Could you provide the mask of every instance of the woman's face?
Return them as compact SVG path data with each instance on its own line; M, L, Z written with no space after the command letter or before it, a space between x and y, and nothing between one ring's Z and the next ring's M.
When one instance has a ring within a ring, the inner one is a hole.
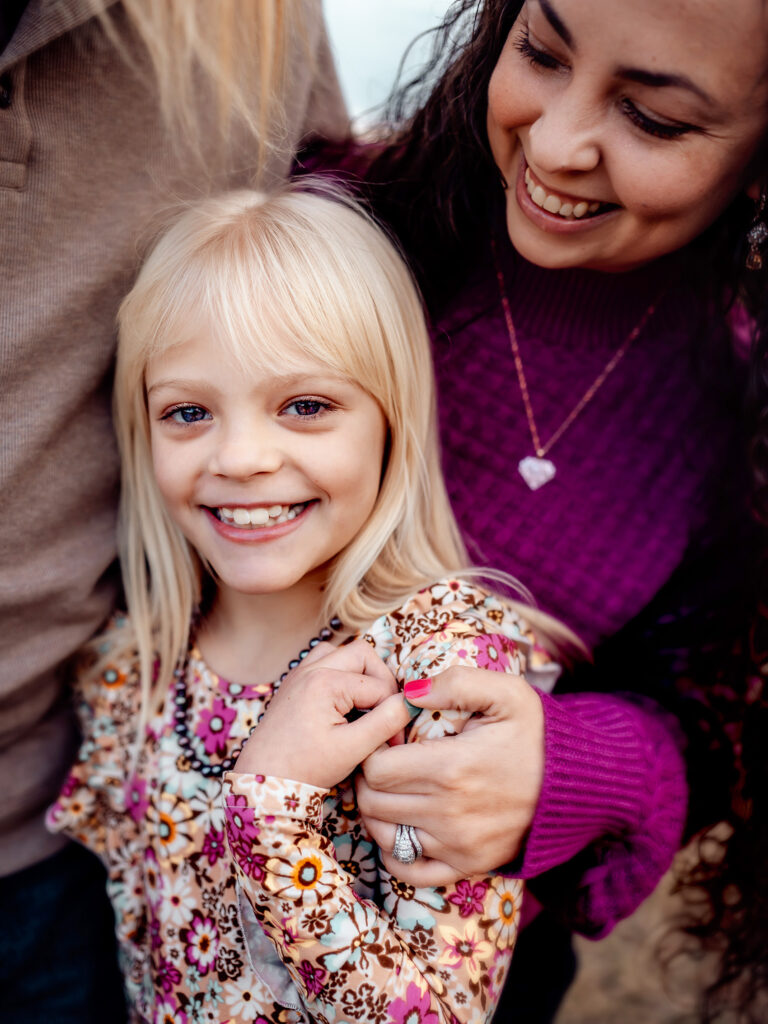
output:
M648 262L685 245L713 222L739 191L749 185L748 167L768 124L768 4L754 0L527 0L504 46L489 84L488 133L492 154L507 183L507 223L511 241L523 256L541 266L556 268L579 266L620 272Z

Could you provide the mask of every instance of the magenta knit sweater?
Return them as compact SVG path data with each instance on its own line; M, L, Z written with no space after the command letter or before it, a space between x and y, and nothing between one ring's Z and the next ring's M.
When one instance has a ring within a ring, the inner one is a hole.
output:
M506 239L497 243L537 427L544 443L564 420L653 300L659 308L619 365L548 454L558 469L554 479L534 493L518 475L517 461L534 452L489 249L473 266L465 286L435 319L434 344L445 473L455 511L475 562L507 570L531 589L540 606L570 625L600 656L602 642L617 636L653 602L708 533L713 481L722 484L727 457L735 444L734 423L719 395L723 384L696 373L692 359L697 310L692 294L678 281L674 261L633 273L610 276L582 271L548 272L519 259ZM545 715L545 768L543 788L521 862L512 867L532 882L534 893L582 933L599 938L650 894L681 843L687 800L682 729L658 705L605 694L569 693L541 697ZM669 681L651 677L628 682L658 631L651 625L614 651L609 689L656 693ZM708 642L694 631L693 644Z

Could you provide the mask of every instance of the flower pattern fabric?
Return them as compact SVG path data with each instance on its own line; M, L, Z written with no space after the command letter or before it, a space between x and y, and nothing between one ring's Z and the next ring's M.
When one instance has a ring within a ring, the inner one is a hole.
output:
M208 1022L413 1024L449 1024L485 1021L491 1018L516 940L522 882L500 876L462 880L453 886L417 889L386 873L358 813L351 779L328 791L291 781L231 771L220 780L194 772L175 732L170 698L149 723L135 765L131 759L139 693L137 658L129 648L130 626L123 618L105 636L114 664L82 673L75 686L83 735L79 758L48 815L49 828L65 832L96 852L105 862L133 1022L189 1024ZM542 658L530 631L514 609L476 585L450 579L422 591L373 625L365 635L402 684L458 663L515 672ZM202 761L228 757L263 711L277 684L238 686L214 675L193 647L187 665L189 733ZM462 729L462 715L424 711L410 724L409 742Z

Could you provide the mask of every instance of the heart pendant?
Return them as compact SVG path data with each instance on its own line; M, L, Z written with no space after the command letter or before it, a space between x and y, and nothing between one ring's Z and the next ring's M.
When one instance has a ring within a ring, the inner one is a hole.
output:
M550 460L534 456L529 456L522 459L518 465L519 472L530 489L534 491L546 484L555 476L556 468Z

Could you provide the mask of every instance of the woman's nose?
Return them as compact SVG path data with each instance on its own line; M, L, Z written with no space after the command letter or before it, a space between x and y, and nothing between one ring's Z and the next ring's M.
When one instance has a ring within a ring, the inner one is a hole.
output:
M229 477L235 479L245 479L258 474L275 472L283 465L284 453L276 435L269 425L242 424L228 429L219 436L217 444L211 455L210 470L214 475Z
M539 116L530 126L528 150L529 160L535 170L551 173L586 172L594 170L601 161L600 129L604 115L584 90L570 83L554 96L549 97Z

